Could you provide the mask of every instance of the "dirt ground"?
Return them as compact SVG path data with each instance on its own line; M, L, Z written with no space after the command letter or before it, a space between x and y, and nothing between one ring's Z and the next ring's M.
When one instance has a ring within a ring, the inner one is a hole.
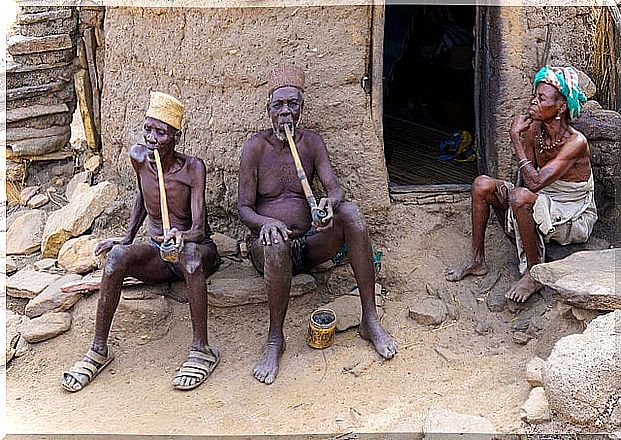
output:
M93 335L97 293L74 306L72 329L54 339L34 345L28 354L12 361L7 370L7 433L73 433L247 435L251 434L419 432L430 408L441 408L488 418L500 433L521 432L528 428L520 420L519 409L531 389L524 379L525 364L535 353L546 358L554 342L564 335L581 330L579 323L559 311L553 300L537 295L528 301L526 307L493 313L486 306L486 296L504 293L514 278L510 268L515 250L493 219L487 238L488 259L493 269L486 277L454 283L444 281L443 268L460 262L469 254L469 202L454 205L432 206L393 205L386 217L371 225L374 243L385 253L379 281L387 291L383 324L399 340L400 348L396 358L384 362L353 329L336 335L335 345L322 351L309 348L305 340L309 312L341 292L326 293L319 291L291 300L285 326L287 346L276 382L269 387L256 381L250 373L259 353L267 331L268 309L266 304L229 308L209 308L210 342L221 349L222 361L207 382L194 391L178 392L169 385L177 367L185 360L191 333L188 306L169 300L175 316L169 331L162 338L145 343L141 334L121 331L124 322L114 322L110 342L118 357L83 391L70 395L58 385L62 373L87 350ZM459 317L435 328L419 325L408 316L408 307L431 294L452 299ZM526 346L515 343L512 336L515 325L526 322L532 328L543 327ZM346 289L351 279L345 275L327 285Z

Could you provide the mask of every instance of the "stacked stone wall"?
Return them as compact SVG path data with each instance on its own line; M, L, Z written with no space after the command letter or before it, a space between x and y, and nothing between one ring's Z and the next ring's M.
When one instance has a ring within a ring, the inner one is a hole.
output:
M69 141L71 133L70 126L73 112L77 106L73 81L73 60L75 56L75 42L77 27L77 14L74 7L61 7L23 6L19 8L14 34L8 38L7 51L9 55L6 72L7 94L7 137L8 157L15 158L41 156L63 149Z

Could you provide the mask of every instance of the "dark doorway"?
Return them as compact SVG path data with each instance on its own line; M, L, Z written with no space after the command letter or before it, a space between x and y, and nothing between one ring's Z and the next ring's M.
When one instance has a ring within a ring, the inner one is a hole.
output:
M473 49L476 6L422 5L392 5L385 8L383 78L384 90L383 129L385 151L391 185L470 184L478 174L474 140L475 131Z

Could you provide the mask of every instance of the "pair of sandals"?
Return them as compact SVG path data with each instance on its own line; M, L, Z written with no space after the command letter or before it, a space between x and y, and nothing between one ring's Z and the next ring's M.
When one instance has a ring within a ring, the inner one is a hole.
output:
M184 362L173 379L172 384L173 388L180 390L191 390L201 385L210 375L219 363L220 357L220 352L216 348L208 347L209 353L196 350L190 350L188 360ZM70 392L78 392L93 381L93 380L115 357L112 351L108 348L108 356L103 356L89 348L85 356L85 360L77 361L70 369L63 373L61 385L64 389ZM186 378L195 378L195 382L186 382ZM75 380L73 386L67 382L70 378ZM205 362L203 363L196 362L197 358Z

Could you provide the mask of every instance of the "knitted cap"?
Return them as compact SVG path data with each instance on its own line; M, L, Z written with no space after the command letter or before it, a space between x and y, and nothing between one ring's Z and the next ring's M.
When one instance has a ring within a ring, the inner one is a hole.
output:
M269 93L270 95L275 90L282 87L289 86L295 87L302 91L304 90L305 80L305 75L302 70L292 65L283 65L275 68L268 74L268 81Z
M149 107L145 116L159 120L179 130L181 129L184 106L182 102L170 95L160 92L151 92Z

